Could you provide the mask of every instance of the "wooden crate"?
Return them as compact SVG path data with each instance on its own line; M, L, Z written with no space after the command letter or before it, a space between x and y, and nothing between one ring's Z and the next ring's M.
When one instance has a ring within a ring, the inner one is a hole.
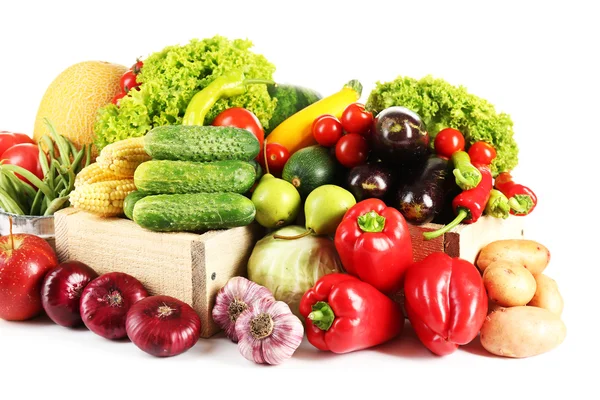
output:
M122 218L102 218L71 208L67 208L55 213L55 239L58 258L61 262L71 259L85 263L101 274L115 271L128 273L140 280L152 295L162 294L177 298L191 305L198 313L201 319L202 337L209 337L219 331L211 316L217 291L233 276L245 275L247 263L254 245L264 232L258 225L219 231L211 231L203 234L185 233L159 233L143 229L130 220Z
M419 261L433 252L442 251L453 257L460 257L474 263L481 248L493 241L505 239L524 239L525 221L526 217L511 216L505 220L488 216L483 216L475 224L463 224L435 239L427 240L423 239L423 232L438 230L442 225L432 224L427 224L420 226L409 225L412 239L414 256L415 261Z

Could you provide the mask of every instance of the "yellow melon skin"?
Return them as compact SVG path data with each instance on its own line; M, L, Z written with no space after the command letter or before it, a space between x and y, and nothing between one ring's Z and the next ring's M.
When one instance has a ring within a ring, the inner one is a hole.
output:
M120 90L119 83L121 77L127 70L126 66L102 61L85 61L72 65L57 76L47 89L41 101L36 118L32 137L37 141L44 135L50 133L43 118L48 118L58 133L67 137L80 149L83 144L93 144L93 128L97 112L99 108L109 103Z

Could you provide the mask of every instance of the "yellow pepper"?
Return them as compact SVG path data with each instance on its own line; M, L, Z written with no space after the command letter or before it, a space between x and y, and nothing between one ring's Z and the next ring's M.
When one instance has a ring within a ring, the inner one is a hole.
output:
M285 120L272 131L266 139L266 143L276 143L285 147L289 151L290 155L303 148L317 143L314 139L312 133L312 125L314 120L318 117L324 114L330 114L340 118L346 107L360 98L362 91L362 84L356 80L350 80L340 91L322 99L314 103L294 114Z

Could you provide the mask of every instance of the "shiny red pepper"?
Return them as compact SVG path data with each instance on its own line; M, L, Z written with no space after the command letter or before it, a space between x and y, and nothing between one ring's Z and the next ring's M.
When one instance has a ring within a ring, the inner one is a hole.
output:
M406 270L413 262L412 242L407 223L403 216L397 209L388 206L380 199L367 199L356 204L348 210L336 231L334 242L344 269L350 274L372 285L377 289L386 294L392 295L401 289L403 276Z
M509 199L510 213L514 215L522 216L530 214L533 211L537 204L537 197L531 189L523 185L515 183L510 173L504 172L498 175L495 180L495 188L502 192Z
M460 345L464 345L472 341L478 334L487 314L488 308L488 299L481 275L476 267L468 261L458 258L453 258L444 253L437 252L431 254L421 261L416 263L407 271L404 284L405 298L405 309L412 326L420 340L430 351L441 356L453 353Z
M347 274L332 273L324 276L318 280L314 287L308 290L302 297L299 309L306 321L306 333L308 341L314 346L321 350L341 354L369 348L386 342L398 336L402 331L404 324L404 316L400 305L396 303L369 284Z
M423 235L427 240L440 236L452 229L461 223L469 224L474 223L481 217L490 197L493 187L493 179L489 166L481 164L475 164L475 166L481 173L482 177L480 182L475 188L468 190L462 192L453 199L452 207L456 215L455 219L443 227L435 231L429 232L424 232Z

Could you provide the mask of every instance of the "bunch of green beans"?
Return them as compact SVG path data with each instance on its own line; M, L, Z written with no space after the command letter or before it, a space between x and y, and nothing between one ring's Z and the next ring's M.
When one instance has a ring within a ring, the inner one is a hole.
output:
M46 118L46 122L51 136L44 135L38 144L39 152L39 160L44 176L43 180L20 166L7 164L0 161L0 206L5 212L18 215L43 216L49 216L61 209L69 206L69 195L74 188L76 175L86 166L90 165L92 154L92 144L84 145L80 150L67 138L57 133L53 125ZM31 185L18 178L16 173L29 181Z

